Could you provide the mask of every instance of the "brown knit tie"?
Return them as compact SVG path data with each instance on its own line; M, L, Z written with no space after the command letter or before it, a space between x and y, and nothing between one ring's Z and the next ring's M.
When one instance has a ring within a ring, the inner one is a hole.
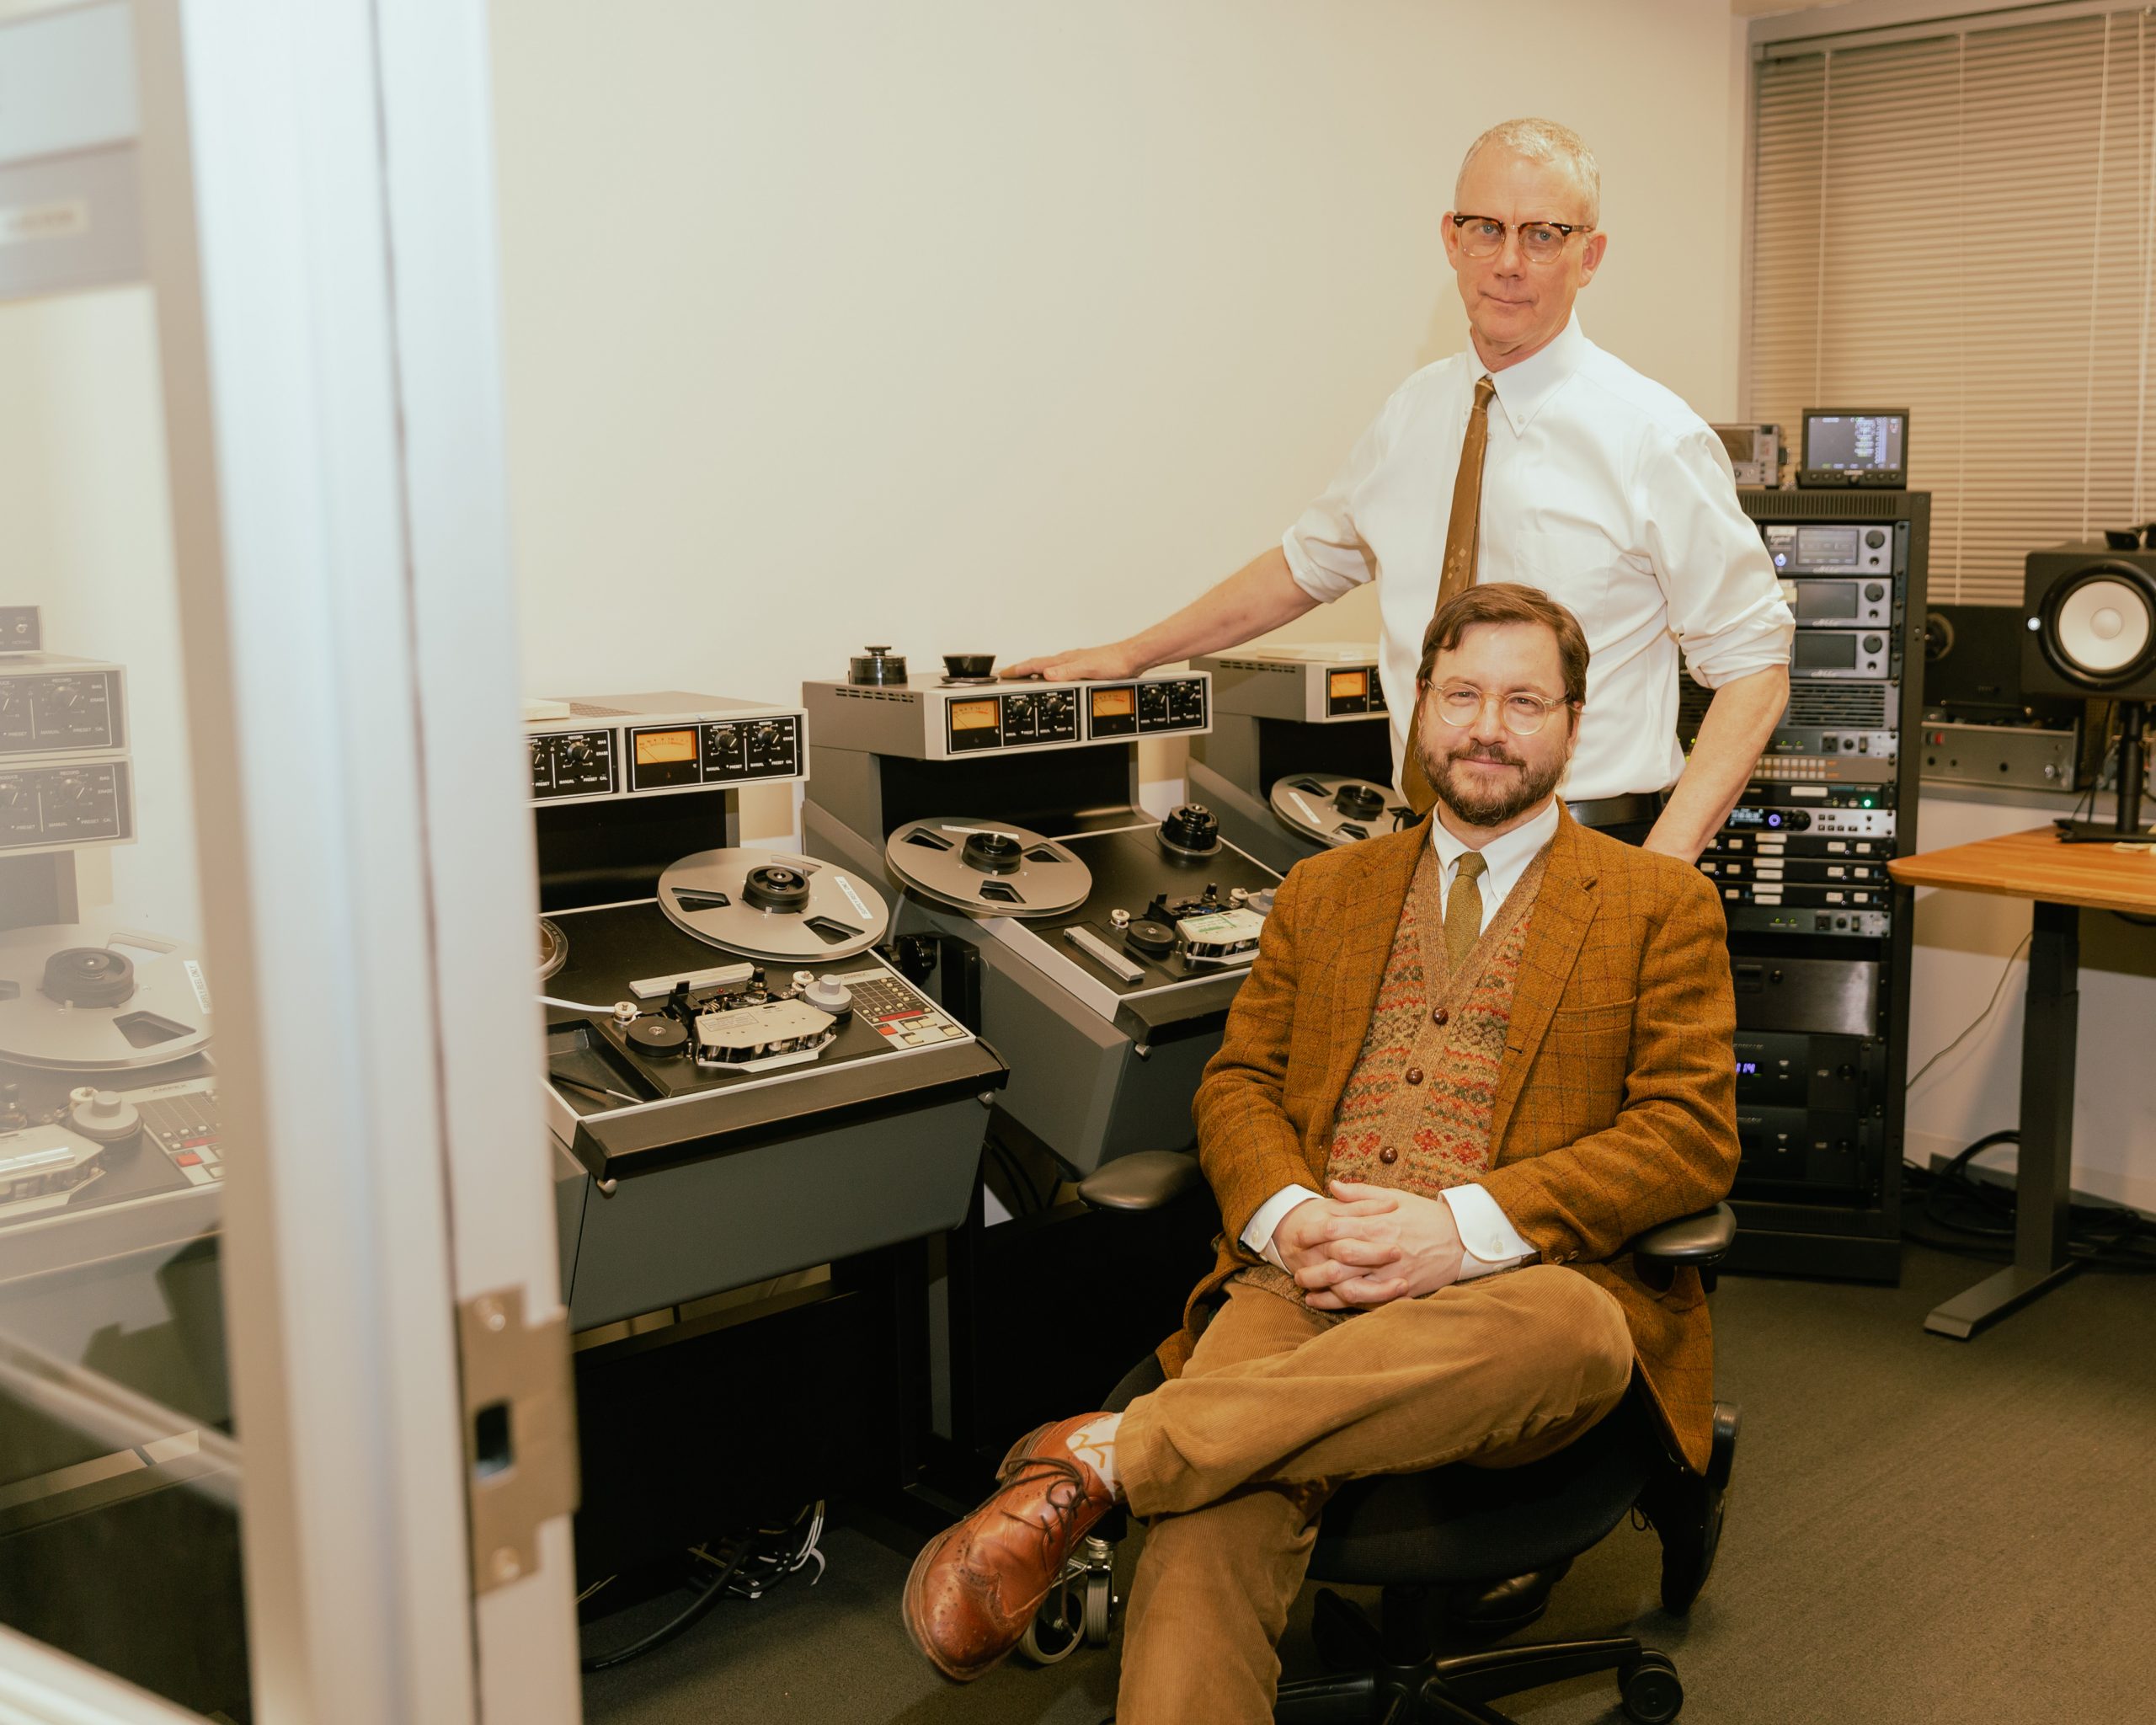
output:
M1458 860L1456 877L1445 901L1444 931L1449 971L1455 979L1465 969L1470 955L1482 933L1482 899L1476 880L1486 871L1486 863L1479 851L1465 851Z
M1492 379L1486 374L1477 382L1464 441L1449 521L1436 609L1475 583L1478 558L1480 497L1488 430L1487 407L1496 390ZM1417 816L1426 814L1436 801L1435 793L1422 768L1413 735L1414 719L1411 719L1410 745L1406 756L1402 781L1410 806Z

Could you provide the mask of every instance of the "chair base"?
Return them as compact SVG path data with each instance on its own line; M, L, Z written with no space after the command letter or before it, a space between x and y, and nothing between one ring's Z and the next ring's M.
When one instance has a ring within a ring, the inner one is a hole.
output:
M1428 1594L1421 1588L1394 1586L1381 1594L1383 1622L1373 1626L1357 1609L1328 1589L1319 1594L1314 1629L1322 1655L1361 1669L1281 1685L1274 1709L1275 1725L1513 1725L1490 1701L1544 1685L1605 1671L1617 1674L1624 1716L1638 1725L1668 1725L1683 1708L1683 1690L1671 1661L1630 1636L1544 1644L1437 1657L1428 1632Z

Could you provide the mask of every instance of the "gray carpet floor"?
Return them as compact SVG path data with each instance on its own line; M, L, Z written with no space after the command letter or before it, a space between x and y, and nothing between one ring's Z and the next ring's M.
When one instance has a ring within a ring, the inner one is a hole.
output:
M1947 1720L2008 1725L2156 1720L2156 1278L2086 1274L1969 1344L1924 1334L1923 1313L1986 1272L1976 1262L1912 1247L1898 1289L1730 1277L1716 1296L1719 1391L1745 1411L1730 1521L1712 1582L1685 1621L1660 1611L1655 1537L1624 1525L1577 1564L1528 1639L1633 1632L1674 1658L1685 1685L1687 1725L1895 1725ZM636 1664L586 1680L586 1717L596 1725L798 1725L1011 1722L1097 1725L1113 1706L1117 1648L1084 1651L1046 1669L1010 1664L964 1689L943 1684L910 1647L897 1612L905 1560L843 1526L825 1539L830 1569L815 1589L792 1586L755 1604L728 1602L684 1637ZM1614 1682L1595 1678L1548 1688L1505 1705L1525 1725L1618 1721ZM1281 1651L1289 1675L1313 1672L1307 1590Z

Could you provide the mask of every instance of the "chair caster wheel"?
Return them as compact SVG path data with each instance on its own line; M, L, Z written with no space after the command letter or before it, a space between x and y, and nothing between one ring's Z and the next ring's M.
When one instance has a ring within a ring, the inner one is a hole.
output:
M1113 1575L1097 1572L1088 1574L1084 1595L1082 1630L1084 1641L1095 1646L1106 1645L1111 1636L1116 1600L1113 1593Z
M1085 1623L1081 1614L1079 1594L1065 1580L1053 1589L1022 1633L1018 1644L1019 1653L1036 1665L1051 1665L1069 1658L1086 1639Z
M1636 1725L1666 1725L1678 1717L1684 1704L1684 1691L1672 1661L1660 1653L1648 1649L1619 1673L1622 1715Z

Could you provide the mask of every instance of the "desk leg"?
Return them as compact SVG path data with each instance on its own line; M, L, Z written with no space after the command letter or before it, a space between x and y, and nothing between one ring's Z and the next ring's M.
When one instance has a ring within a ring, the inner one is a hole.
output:
M2078 1018L2078 907L2036 901L2028 979L2023 1047L2015 1263L1933 1311L1925 1320L1926 1331L1965 1341L2077 1272L2080 1262L2068 1256L2069 1183Z

